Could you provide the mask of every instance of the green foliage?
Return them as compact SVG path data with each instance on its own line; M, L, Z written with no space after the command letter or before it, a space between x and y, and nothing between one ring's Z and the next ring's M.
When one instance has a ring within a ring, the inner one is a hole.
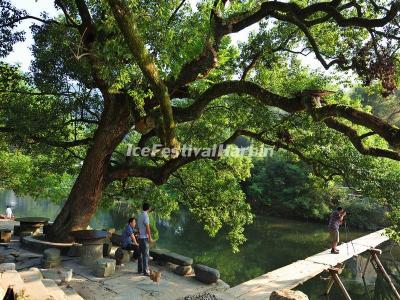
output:
M202 224L204 228L211 236L215 236L225 223L228 228L227 239L229 240L235 252L239 250L238 246L245 241L244 230L243 226L252 222L252 215L250 211L250 207L245 200L245 196L238 183L238 179L243 180L247 178L250 174L251 163L249 159L241 157L235 158L231 157L222 159L214 163L207 161L198 161L181 169L169 183L175 190L178 201L186 207L195 216L197 221Z
M33 157L25 154L18 150L8 150L0 149L0 168L2 171L0 175L0 189L13 189L17 194L28 195L37 199L41 198L50 199L57 203L64 201L68 195L74 179L72 176L64 172L57 173L53 170L49 169L50 163L47 157L42 155L37 157Z
M367 197L355 197L351 194L343 198L339 202L340 206L344 207L350 214L346 217L346 221L350 226L368 230L374 230L390 225L386 215L387 211L386 207L379 203L376 199L372 199Z
M281 153L276 153L272 157L256 161L251 178L245 183L245 190L250 202L253 206L256 212L282 216L287 217L295 217L307 219L324 220L329 212L331 204L338 195L337 191L332 187L324 187L319 179L310 175L308 168L301 164L288 160Z
M4 171L0 175L0 186L38 197L46 197L59 202L65 198L82 165L90 144L68 148L61 142L91 139L99 129L99 121L104 113L107 102L101 92L116 95L124 93L131 98L132 113L136 118L159 108L153 93L129 50L106 0L87 0L95 31L83 33L72 26L64 26L67 20L61 11L55 22L42 22L32 26L34 42L32 46L33 60L30 73L23 74L16 68L0 62L0 126L1 130L0 165ZM270 159L257 161L250 180L245 184L250 200L278 214L322 219L343 194L337 186L349 186L365 196L366 210L375 209L375 205L385 205L391 212L389 216L395 226L399 223L398 200L399 163L387 160L362 156L344 136L311 119L308 113L287 114L279 109L261 105L248 96L235 94L222 97L209 104L200 118L176 125L178 140L194 147L208 147L223 142L238 128L262 133L261 137L275 142L283 142L297 151L297 156L286 152ZM345 92L346 84L343 73L328 76L304 66L293 51L311 48L304 32L294 25L270 17L263 20L244 44L234 45L229 36L223 37L217 47L217 65L208 74L185 86L192 98L172 98L174 106L186 106L213 84L242 76L243 70L259 56L247 78L273 93L289 97L309 89L338 91L323 100L330 104L346 104L361 110L388 117L397 104L394 97L389 104L369 95L383 90L383 86L373 85L368 95ZM165 218L184 205L202 224L205 230L213 236L226 225L227 236L235 251L245 240L242 228L252 220L250 208L241 189L241 183L249 177L252 163L248 158L232 157L219 160L203 160L184 166L161 187L147 180L135 178L112 182L103 193L102 205L107 208L123 202L138 210L143 201L150 201L159 216ZM225 6L212 0L199 1L195 10L187 0L176 12L181 1L129 0L124 2L129 6L146 47L155 59L161 76L168 88L186 63L204 56L204 46L211 47L216 23L209 22L214 3L220 17L233 20L243 12L257 9L259 1L231 1ZM309 29L323 55L330 59L337 58L346 66L364 47L369 31L356 27L339 28L334 22L326 22ZM0 58L10 52L13 44L24 38L14 25L3 27L5 20L12 21L25 15L24 11L14 10L9 1L3 1L0 11ZM163 158L136 157L129 160L124 155L128 143L137 144L142 136L132 129L113 152L107 153L112 159L110 168L120 165L127 166L159 166L165 162ZM73 24L82 22L75 1L65 0L64 5ZM373 135L363 140L367 147L388 147L381 138ZM360 3L363 12L372 17L381 17L369 3ZM295 0L296 5L304 7L318 1ZM352 202L345 204L364 214L362 206ZM343 11L346 17L356 16L355 8ZM352 125L359 135L366 133L364 128ZM107 89L100 91L97 81L103 81ZM148 144L159 142L158 136L149 139ZM94 42L87 46L84 40L94 37ZM310 19L319 18L323 14L314 14ZM287 140L282 141L282 133L286 134ZM390 122L398 124L397 117ZM365 71L361 77L368 77Z
M24 41L25 37L24 32L16 30L18 22L12 23L27 14L25 13L27 12L18 10L13 6L11 1L7 0L2 0L1 4L0 15L0 58L7 56L13 49L13 45L18 42ZM10 26L9 24L13 24Z

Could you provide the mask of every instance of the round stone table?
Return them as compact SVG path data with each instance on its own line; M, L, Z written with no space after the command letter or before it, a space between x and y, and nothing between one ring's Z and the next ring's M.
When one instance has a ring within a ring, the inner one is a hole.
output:
M16 218L15 221L19 221L20 223L20 232L32 232L32 235L36 235L40 233L40 228L41 228L48 223L49 219L50 218L40 217L23 217L19 218Z
M103 258L103 246L104 240L108 237L108 233L106 231L96 230L77 230L79 231L74 231L69 234L74 237L75 241L81 243L82 245L80 252L80 260L82 264L86 266L90 266L94 265L97 259Z

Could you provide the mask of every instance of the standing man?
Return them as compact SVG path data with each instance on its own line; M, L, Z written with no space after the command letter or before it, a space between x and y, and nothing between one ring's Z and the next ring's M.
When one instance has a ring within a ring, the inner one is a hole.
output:
M125 250L133 250L133 258L138 260L139 256L139 245L136 240L135 233L136 219L132 217L133 218L129 218L128 223L125 227L125 228L122 235L122 248Z
M150 210L150 205L147 203L143 203L143 210L138 219L139 237L139 250L138 269L138 273L142 273L148 277L150 273L148 265L149 255L149 243L153 242L151 235L149 218L148 213Z
M343 223L343 219L346 214L346 213L342 207L338 207L335 211L333 211L330 217L329 224L328 226L332 242L332 246L331 251L332 254L339 254L339 250L337 249L336 248L339 242L339 226Z

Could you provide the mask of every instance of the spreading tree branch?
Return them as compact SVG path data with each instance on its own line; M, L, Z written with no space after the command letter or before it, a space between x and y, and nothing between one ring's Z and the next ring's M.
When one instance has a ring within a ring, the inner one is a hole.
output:
M164 141L167 146L174 148L178 146L175 134L175 124L172 111L170 96L167 88L159 74L159 72L153 58L146 48L143 42L132 14L125 4L118 0L107 0L112 10L117 23L131 52L144 75L149 82L156 98L160 104L160 108L162 119Z

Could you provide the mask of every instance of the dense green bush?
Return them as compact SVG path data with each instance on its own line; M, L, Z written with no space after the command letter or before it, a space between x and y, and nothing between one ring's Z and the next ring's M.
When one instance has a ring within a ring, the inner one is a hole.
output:
M303 163L294 161L287 156L278 153L271 157L255 161L251 178L245 182L243 186L248 200L256 214L264 214L318 221L327 222L331 211L338 206L342 206L351 213L348 217L348 225L354 227L365 229L373 229L387 225L385 213L385 208L375 199L367 197L361 197L353 193L348 189L333 181L326 182L320 178L313 175L309 167Z
M349 213L346 217L347 224L350 226L356 227L361 229L374 230L388 225L388 220L387 220L385 207L379 204L376 200L366 197L360 197L349 195L349 197L341 199L340 205L346 209Z
M255 161L251 177L244 185L245 190L249 201L253 207L255 213L268 214L286 217L296 217L323 220L329 212L329 208L330 196L326 195L330 190L324 191L316 186L316 179L312 177L306 167L300 164L289 161L280 155L276 155L266 159Z

